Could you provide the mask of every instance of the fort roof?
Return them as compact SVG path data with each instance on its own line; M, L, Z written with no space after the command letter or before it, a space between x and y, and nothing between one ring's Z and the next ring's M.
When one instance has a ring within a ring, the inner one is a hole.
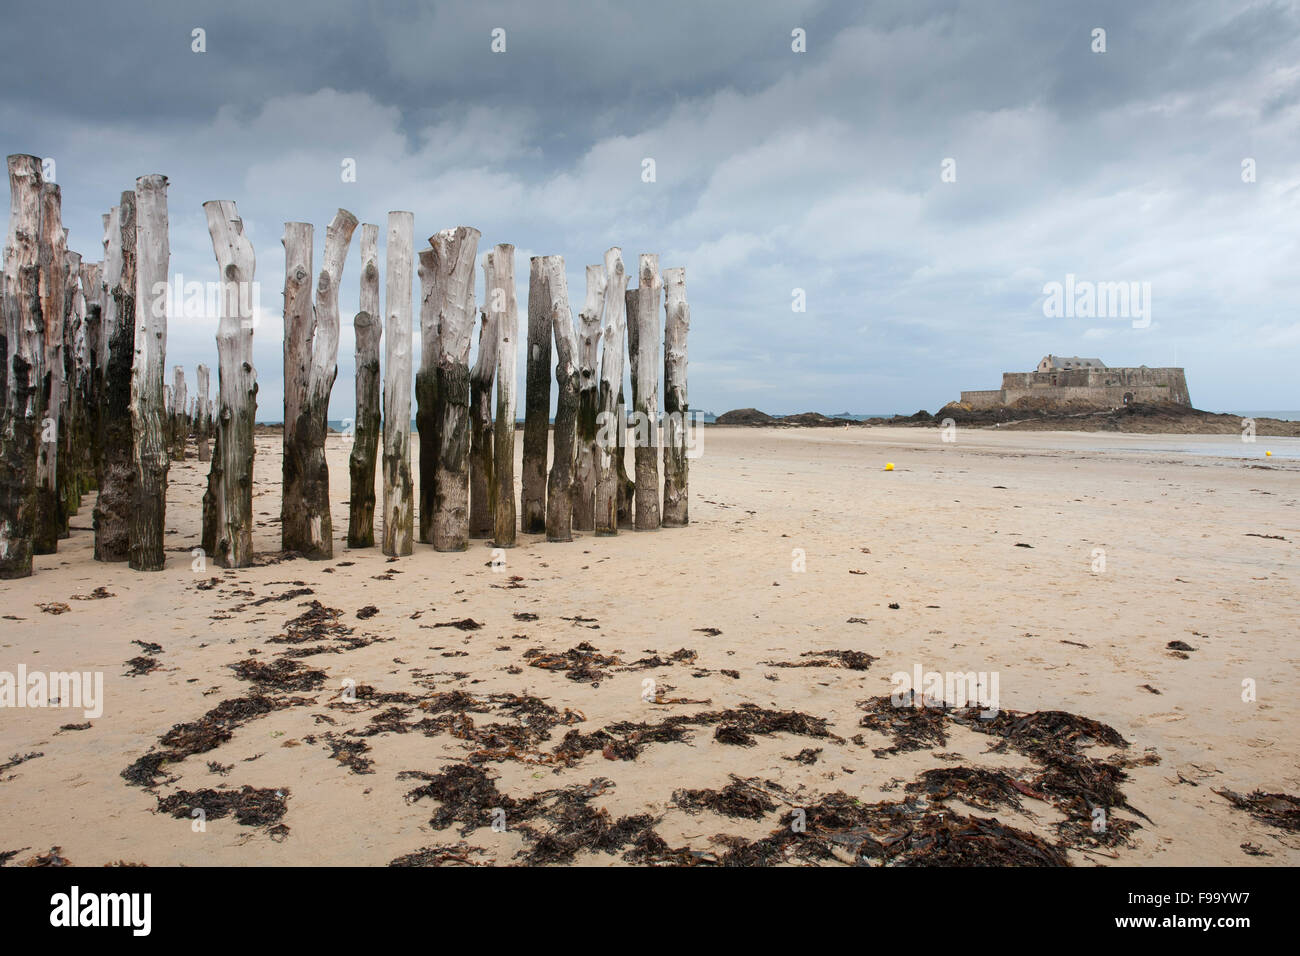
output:
M1105 369L1105 364L1098 358L1071 356L1060 356L1048 354L1038 365L1038 370L1057 369L1090 368Z

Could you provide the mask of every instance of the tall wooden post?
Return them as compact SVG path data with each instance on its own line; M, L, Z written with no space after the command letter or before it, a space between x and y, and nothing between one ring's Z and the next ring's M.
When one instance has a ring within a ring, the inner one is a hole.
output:
M413 553L414 522L412 478L410 468L412 309L411 289L414 225L413 212L389 212L386 257L386 319L383 427L383 505L384 509L383 552L391 556L404 556Z
M572 540L573 489L572 484L575 459L575 444L580 376L578 366L578 346L569 304L564 263L562 256L547 256L542 259L540 269L546 304L546 312L552 326L556 348L555 374L558 390L553 459L548 479L546 527L547 540L560 542Z
M353 446L349 456L350 490L348 548L372 547L374 543L375 471L380 424L380 370L379 349L383 330L379 296L379 275L377 249L378 225L362 224L360 241L361 273L359 310L354 319L355 347L355 430Z
M42 421L37 465L36 522L33 539L34 554L54 554L66 524L63 504L58 492L58 453L61 440L60 420L63 400L65 292L67 269L65 258L66 234L61 221L61 188L54 183L43 182L40 188L39 269L40 305L44 329L43 381L40 386Z
M618 525L619 529L632 529L634 525L633 517L635 489L635 483L628 474L626 464L628 405L624 397L623 384L621 382L618 399L619 413L617 428L616 466L618 478L617 489L617 503ZM636 320L636 315L639 298L636 289L626 289L624 295L627 337L627 361L630 367L632 407L636 407L638 349L637 345L639 329Z
M165 502L169 461L164 433L163 380L166 348L169 251L167 201L167 178L159 173L137 178L137 317L131 393L135 468L137 472L136 502L129 523L129 567L139 571L156 571L164 569Z
M171 461L184 461L186 444L189 430L187 417L188 409L188 397L183 366L175 365L173 369L172 404L172 432Z
M104 346L102 331L104 297L103 262L83 263L81 272L85 309L83 344L79 357L81 382L81 424L80 493L84 494L96 489L100 454L99 433L100 404L102 391L99 358Z
M523 532L538 533L546 530L547 461L551 372L550 364L552 335L549 297L542 272L545 257L533 257L530 261L524 427L521 472L521 497L520 520Z
M469 452L471 442L469 360L475 317L474 266L480 232L472 227L460 226L439 233L431 238L432 266L437 276L435 285L438 296L437 433L438 441L434 477L434 517L430 541L437 551L462 551L469 547Z
M339 208L326 231L325 258L316 285L310 371L304 412L306 417L302 508L304 517L302 526L308 535L298 548L308 559L319 560L333 558L333 539L326 448L329 400L337 373L337 361L340 333L338 295L349 246L358 221L352 213Z
M421 346L420 368L415 376L416 426L419 441L418 454L418 519L417 541L431 543L435 505L435 477L440 439L439 432L441 416L438 406L438 385L437 368L439 356L438 311L438 276L432 248L419 251L417 271L420 287L420 307L419 311Z
M203 463L211 461L209 440L210 420L210 370L205 364L198 364L196 371L197 392L195 408L195 429L197 456L199 462Z
M120 205L114 208L110 222L110 239L107 254L109 284L108 297L111 317L105 326L112 331L107 342L101 439L102 456L99 479L99 491L94 512L95 541L94 558L106 562L125 562L129 556L129 520L135 500L138 480L134 462L133 419L131 408L131 381L135 345L137 248L136 203L134 190L121 193Z
M81 425L82 405L81 399L86 303L81 287L82 256L68 249L65 253L64 328L64 385L62 391L59 461L60 465L57 478L62 520L59 538L70 538L68 521L80 508L84 438Z
M517 526L514 492L514 457L516 402L516 359L518 328L517 302L514 273L514 245L499 244L494 247L491 266L492 286L487 290L488 307L493 313L497 328L498 360L496 419L494 427L494 542L498 548L515 547Z
M39 291L39 250L41 163L39 157L13 154L7 159L11 195L9 231L5 253L3 315L7 347L4 415L0 422L0 579L22 578L32 574L33 536L35 531L37 463L41 420L40 390L43 377L44 353L44 330Z
M597 455L596 440L599 397L598 356L601 323L605 299L606 276L602 265L587 265L586 270L586 296L583 308L579 315L578 344L579 404L576 432L576 455L573 494L572 527L578 531L594 531L595 492L597 473Z
M597 473L594 526L596 535L616 535L619 527L618 516L619 476L615 456L621 454L618 444L623 414L621 387L624 373L624 351L626 312L625 290L627 279L620 248L614 246L605 255L606 286L599 397Z
M315 302L311 302L310 279L312 226L302 223L286 223L285 340L286 389L284 490L282 500L282 547L316 561L333 557L328 468L325 456L329 398L336 375L339 334L338 289L356 219L350 212L339 208L326 231L325 260L316 283Z
M665 304L664 355L664 392L665 414L664 445L664 478L662 524L666 527L682 527L689 523L689 496L687 442L690 425L687 392L687 339L690 323L690 311L686 296L684 267L664 270Z
M470 413L471 417L470 496L469 534L471 538L490 538L494 530L493 498L495 485L494 469L493 383L496 375L498 338L495 314L485 306L481 312L478 353L471 375ZM492 284L490 263L492 256L489 252L482 258L485 294L490 300Z
M252 352L253 330L255 255L234 201L208 201L203 206L222 282L221 311L217 335L218 363L218 409L215 418L215 446L203 506L203 548L221 567L248 567L253 557L252 537L253 437L256 409L257 384Z
M286 551L303 551L309 534L306 524L303 484L306 468L305 457L308 444L306 411L314 326L312 298L314 226L304 222L287 222L281 242L285 251L285 271L283 291L283 400L281 526L281 548Z
M634 458L635 464L635 526L637 530L656 530L660 523L659 446L658 408L659 404L659 306L662 283L656 254L641 254L639 264L636 316L637 338L637 359L634 364L637 427Z

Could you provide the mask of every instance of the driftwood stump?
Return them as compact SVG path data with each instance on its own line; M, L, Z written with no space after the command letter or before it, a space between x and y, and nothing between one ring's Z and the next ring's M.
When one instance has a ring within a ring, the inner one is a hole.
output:
M529 296L527 306L528 324L525 385L525 409L522 447L520 524L524 533L538 533L546 530L547 461L549 424L551 370L550 366L552 333L549 294L545 287L546 278L542 274L545 257L533 257L530 261Z
M375 472L380 423L380 369L379 348L382 336L382 316L379 299L379 274L377 250L378 225L362 224L360 241L361 275L359 310L354 319L355 347L355 436L349 459L350 489L348 548L374 547Z
M514 273L514 245L499 244L494 247L491 262L491 281L487 290L488 308L493 314L497 329L498 359L496 418L494 428L494 466L493 483L494 543L499 548L515 547L517 527L514 493L514 460L516 401L516 351L518 331L517 302Z
M203 206L222 282L221 311L217 334L218 364L218 409L215 419L215 444L204 502L202 547L222 567L246 567L252 562L253 433L256 410L257 381L252 359L253 331L252 287L255 271L255 254L233 201L208 201Z
M94 558L106 562L125 562L129 556L129 520L136 494L137 476L134 462L133 419L131 411L131 381L135 342L136 310L136 211L134 190L121 193L120 204L111 214L109 244L106 251L109 318L104 324L107 341L104 380L103 414L101 420L99 488L94 514L95 541Z
M665 419L663 456L664 476L662 524L666 527L681 527L689 524L689 460L687 456L688 431L690 427L687 393L687 339L690 323L690 311L686 296L684 268L671 268L663 272L665 295L664 362L664 391Z
M167 178L159 173L139 177L136 184L137 222L137 271L135 348L131 384L133 454L137 476L135 503L128 525L129 539L129 567L139 571L158 571L164 568L165 505L169 459L164 431L163 380L166 353L169 250L167 204Z
M594 531L595 494L597 474L597 450L596 441L599 400L598 358L602 318L605 300L606 275L602 265L587 265L586 270L586 298L579 316L578 344L579 401L576 431L576 456L572 495L573 499L572 526L577 531Z
M414 533L413 487L410 466L412 310L411 289L414 225L413 212L395 211L389 213L386 258L385 372L383 396L383 553L392 556L405 556L413 553Z
M578 365L578 345L569 304L564 262L561 256L542 257L539 270L547 315L552 326L556 349L555 377L558 389L553 458L548 480L547 495L546 533L548 541L561 542L572 540L573 482L580 376Z

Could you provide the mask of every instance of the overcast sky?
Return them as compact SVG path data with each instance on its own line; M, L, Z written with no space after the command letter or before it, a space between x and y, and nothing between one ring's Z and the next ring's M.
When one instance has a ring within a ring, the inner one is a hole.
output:
M633 276L638 253L658 252L661 267L685 266L691 311L690 405L714 412L751 405L773 413L933 411L964 389L998 387L1002 370L1030 370L1044 353L1094 355L1111 365L1185 365L1193 403L1216 411L1300 408L1300 10L1295 2L896 2L592 3L388 2L341 4L224 0L220 3L40 3L7 8L0 64L0 133L6 150L54 158L73 250L102 258L100 217L142 173L170 177L171 272L189 281L218 279L201 202L234 199L256 250L261 310L255 339L260 421L281 419L283 222L314 222L319 270L326 224L340 205L384 230L388 210L414 211L417 241L459 223L481 229L480 253L499 241L516 244L520 310L525 310L529 255L563 254L574 313L582 306L585 267L619 244ZM1151 283L1151 320L1044 316L1044 283L1078 280ZM345 266L340 355L330 417L353 415L353 330L359 278L358 231ZM216 366L216 316L170 320L167 364L197 365ZM342 182L341 163L356 160L356 182ZM493 29L505 30L505 53L492 52ZM792 50L794 29L806 31L806 53ZM205 30L206 52L192 52L194 29ZM792 311L794 289L805 290L806 312ZM655 160L656 181L642 182L644 159ZM1245 159L1254 160L1255 182L1242 181Z

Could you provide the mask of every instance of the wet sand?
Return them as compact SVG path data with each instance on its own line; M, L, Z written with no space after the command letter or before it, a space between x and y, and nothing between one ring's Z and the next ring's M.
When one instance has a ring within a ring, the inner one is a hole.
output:
M520 863L557 821L528 811L528 796L599 781L587 802L617 818L647 813L665 844L717 859L730 845L719 834L754 840L783 829L789 812L839 791L866 803L902 800L923 771L959 767L1035 771L1023 751L989 751L996 738L954 724L946 742L890 754L891 737L862 723L865 701L890 694L895 671L996 672L1002 711L1065 711L1112 726L1131 746L1086 748L1094 757L1123 759L1125 807L1107 807L1111 820L1140 824L1119 840L1071 841L1072 864L1300 864L1300 837L1259 821L1212 790L1300 793L1295 621L1300 583L1300 462L1181 454L1188 436L1133 436L1134 450L1111 450L1116 436L962 429L950 445L936 431L901 428L790 429L709 428L691 472L691 526L555 544L524 534L495 571L486 541L451 555L417 544L414 556L391 562L375 549L350 551L338 540L333 561L290 560L237 571L193 567L207 464L172 463L165 571L146 575L92 561L89 495L57 555L37 557L34 577L1 585L0 669L103 671L105 708L86 730L59 730L84 720L80 709L0 709L0 756L40 754L0 772L0 848L17 864L56 845L73 864L380 865L427 848L463 846L452 855L473 862ZM323 670L316 687L267 690L279 708L239 722L217 746L161 765L155 788L131 785L120 775L173 728L251 690L230 665L251 659L290 671ZM743 705L825 719L825 734L755 733L749 746L718 740L720 721L693 723L679 741L645 743L631 760L600 744L568 762L554 758L566 734L737 709ZM487 774L505 800L505 827L430 824L446 800L407 797L427 780L458 766ZM212 814L204 829L159 807L176 793L249 786L283 794L279 828ZM771 794L776 808L751 819L677 807L674 790L725 788L736 774ZM1038 791L1015 807L945 803L953 813L993 818L1055 844L1068 814ZM255 547L279 550L279 437L258 436ZM336 628L303 645L275 641L315 601L340 612ZM498 694L542 699L544 731L485 743L484 727L519 728L525 721ZM336 539L346 534L347 444L330 437ZM586 642L596 680L578 681L541 664ZM870 667L782 667L813 651L867 652ZM600 865L623 862L624 847L613 853L581 849L572 860ZM159 669L128 678L128 660L153 657ZM363 760L351 768L330 753L342 742ZM473 695L469 711L452 706L454 690ZM283 656L319 644L338 652ZM1243 681L1254 681L1257 700L1243 702ZM352 701L345 686L375 689ZM470 619L482 628L434 627ZM81 601L99 586L113 596Z

